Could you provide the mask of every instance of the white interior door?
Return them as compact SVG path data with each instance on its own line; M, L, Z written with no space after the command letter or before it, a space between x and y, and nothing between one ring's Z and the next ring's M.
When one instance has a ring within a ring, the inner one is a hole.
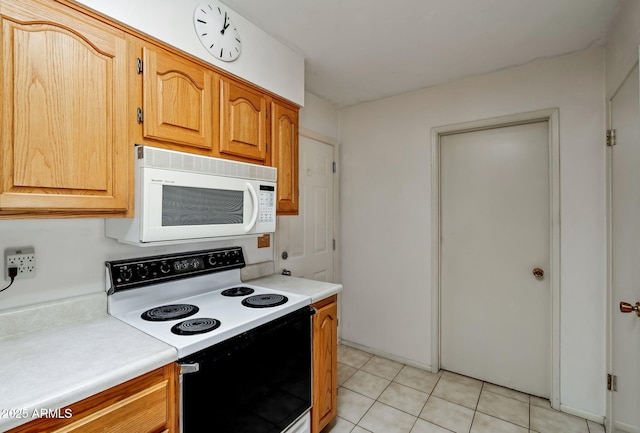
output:
M285 269L290 271L293 276L330 282L334 282L334 252L333 248L334 230L334 199L333 146L321 142L304 136L300 136L299 145L299 177L300 199L299 215L278 217L276 237L277 273ZM284 252L287 258L283 259Z
M440 139L441 253L441 366L445 369L539 396L549 398L551 386L550 225L549 127L547 121L447 135ZM533 276L535 267L544 270L545 276Z
M635 314L622 314L619 309L619 302L625 301L635 305L640 299L640 133L639 82L638 67L637 65L610 102L611 116L611 127L616 130L616 145L610 149L611 262L611 348L612 352L611 371L617 378L617 391L612 393L611 416L613 431L640 432L640 318Z

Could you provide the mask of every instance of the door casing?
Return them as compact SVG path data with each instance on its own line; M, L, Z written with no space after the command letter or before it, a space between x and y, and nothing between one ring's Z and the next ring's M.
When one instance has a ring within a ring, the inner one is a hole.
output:
M441 257L440 192L441 188L440 159L440 135L522 124L537 121L548 121L549 129L550 223L550 268L549 273L551 292L550 300L551 334L550 338L551 368L550 377L551 405L555 410L560 410L560 158L558 121L559 117L559 108L550 109L436 127L431 129L431 233L432 237L431 246L431 299L432 303L431 366L434 373L440 371L441 343Z

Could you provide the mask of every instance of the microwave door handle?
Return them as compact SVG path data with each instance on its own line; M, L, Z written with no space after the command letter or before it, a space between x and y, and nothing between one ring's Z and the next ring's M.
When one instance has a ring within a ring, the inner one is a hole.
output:
M256 223L258 215L258 200L256 192L252 184L248 183L247 182L247 186L253 201L253 213L250 221L248 225L244 229L245 232L252 230Z

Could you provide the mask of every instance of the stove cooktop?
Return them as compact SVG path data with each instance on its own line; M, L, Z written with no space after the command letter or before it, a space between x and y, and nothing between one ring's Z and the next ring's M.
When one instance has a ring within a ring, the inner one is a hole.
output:
M176 348L180 359L259 326L310 304L310 298L299 294L284 292L241 282L240 269L244 264L241 248L235 247L231 249L199 251L172 256L160 256L107 263L108 307L110 314L136 328ZM216 265L204 268L203 263L218 261L207 259L225 251L234 262L240 257L240 261L230 266L221 260L223 270L216 271ZM162 272L168 268L176 269L176 262L180 268L177 273ZM170 316L168 320L157 318L166 315ZM192 268L192 272L181 267Z

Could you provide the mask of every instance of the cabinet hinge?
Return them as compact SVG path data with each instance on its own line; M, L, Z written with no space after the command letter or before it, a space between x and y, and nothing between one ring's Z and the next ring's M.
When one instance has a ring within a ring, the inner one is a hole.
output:
M137 72L138 74L142 74L143 72L143 60L139 58L138 57L136 61L137 67Z
M144 121L144 116L143 111L139 106L137 109L137 122L138 124L142 124Z
M337 165L335 161L332 164L332 169L333 173L336 173L337 171Z
M606 131L606 145L608 146L612 146L616 145L616 130L614 129L610 129Z
M607 390L614 392L618 391L617 390L617 376L608 373L607 378Z

